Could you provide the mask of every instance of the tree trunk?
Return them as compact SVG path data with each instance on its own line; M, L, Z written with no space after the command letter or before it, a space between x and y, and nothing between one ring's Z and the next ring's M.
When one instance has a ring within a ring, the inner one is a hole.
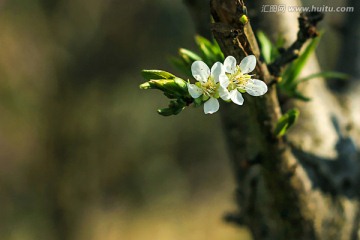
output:
M322 79L315 79L304 85L302 92L313 99L308 103L289 100L280 105L275 85L270 86L269 91L264 97L255 99L248 97L242 107L231 105L222 110L222 117L238 186L237 195L238 213L228 218L249 227L255 239L360 239L359 231L360 215L358 198L360 193L360 170L358 142L360 134L359 119L359 87L348 88L346 96L350 97L338 96L328 89ZM233 0L211 0L211 9L215 22L213 32L225 55L233 55L239 61L246 55L253 54L259 59L259 51L250 24L241 24L238 19L242 14L243 1ZM296 36L297 28L294 16L278 14L261 14L262 21L258 22L257 27L277 31L279 27L286 33ZM284 140L273 136L274 125L281 115L280 111L295 106L301 110L300 120ZM258 61L256 74L267 83L272 80L265 65ZM314 56L302 74L307 75L320 71ZM257 5L254 12L258 12L261 8Z

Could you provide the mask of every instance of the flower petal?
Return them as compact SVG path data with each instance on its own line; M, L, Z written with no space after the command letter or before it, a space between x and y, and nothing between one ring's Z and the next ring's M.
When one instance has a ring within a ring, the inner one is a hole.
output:
M204 103L204 113L207 114L211 114L217 112L219 108L219 103L217 99L211 97L209 100Z
M255 79L250 79L245 86L245 89L247 93L253 96L260 96L265 94L268 90L268 89L267 85L263 81Z
M230 100L230 95L229 91L225 88L224 89L221 85L219 88L219 95L222 99L226 101Z
M230 95L231 99L235 104L239 105L243 105L244 101L244 98L243 98L241 93L236 89L235 89L231 91L230 90Z
M202 61L196 61L192 63L191 69L193 77L198 81L204 82L208 82L207 81L210 75L210 70L208 66Z
M243 74L246 74L251 72L255 69L256 65L256 57L253 55L249 55L242 60L240 64L240 69Z
M235 57L231 56L229 56L225 59L224 63L224 67L226 72L230 73L234 73L236 68L236 61Z
M219 77L225 75L225 72L223 64L219 62L217 62L212 66L211 71L211 73L210 73L213 78L215 83L219 82Z
M223 88L227 88L230 82L228 76L225 74L223 74L219 76L220 87L221 85Z
M191 84L187 83L188 91L192 98L193 97L194 99L200 97L203 93L202 89L195 85L196 84Z

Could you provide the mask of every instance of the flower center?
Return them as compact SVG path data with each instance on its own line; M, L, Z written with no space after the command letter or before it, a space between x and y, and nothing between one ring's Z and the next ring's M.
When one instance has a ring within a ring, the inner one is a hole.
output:
M208 81L204 83L201 84L201 89L202 87L203 93L204 95L210 97L216 97L217 90L219 86L219 85L215 83L212 77L209 77Z
M239 66L236 66L236 68L235 72L231 74L227 74L228 77L230 82L228 87L230 91L235 89L240 88L241 90L245 90L245 86L250 79L251 79L251 75L245 74L242 73Z

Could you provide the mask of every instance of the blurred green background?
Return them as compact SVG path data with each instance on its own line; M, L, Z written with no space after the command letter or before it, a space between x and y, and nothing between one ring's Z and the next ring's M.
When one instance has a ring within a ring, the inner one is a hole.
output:
M196 110L188 109L178 116L165 118L156 114L156 108L168 105L166 99L159 92L139 90L138 85L143 82L139 72L142 68L173 70L167 60L170 55L175 55L178 47L193 48L195 31L189 14L181 1L151 0L126 1L122 0L0 0L0 240L74 239L125 240L154 239L160 240L249 239L247 232L221 221L225 213L234 209L233 200L235 187L222 133L219 115L205 116L201 109Z

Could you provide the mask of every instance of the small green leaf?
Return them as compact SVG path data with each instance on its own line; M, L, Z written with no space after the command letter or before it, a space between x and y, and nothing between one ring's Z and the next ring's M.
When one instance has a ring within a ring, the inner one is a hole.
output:
M151 80L168 79L174 79L175 77L176 76L168 72L160 70L142 70L141 75L147 80Z
M272 55L273 47L274 47L272 43L266 35L262 31L258 31L257 34L258 39L260 44L261 49L261 53L264 59L267 64L271 63L272 59Z
M140 89L157 89L163 91L165 95L166 96L171 99L180 97L184 97L188 96L188 93L187 86L186 82L182 79L176 77L173 79L169 79L151 80L140 85Z
M184 109L186 105L184 101L182 99L178 99L175 101L171 101L168 107L169 108L165 108L159 109L157 111L160 115L165 116L177 115L178 114Z
M279 120L275 128L274 134L278 137L285 135L289 128L295 124L299 116L300 112L298 109L291 109L285 113Z
M151 84L148 82L146 82L144 83L139 86L140 88L141 89L146 90L147 89L151 89Z
M198 107L202 105L202 97L200 97L195 99L194 98L194 103L195 107Z
M176 84L186 92L187 92L187 82L180 78L175 78L174 81Z
M163 109L158 109L157 111L160 115L165 116L169 116L174 115L174 113L173 109L169 108L161 108Z

